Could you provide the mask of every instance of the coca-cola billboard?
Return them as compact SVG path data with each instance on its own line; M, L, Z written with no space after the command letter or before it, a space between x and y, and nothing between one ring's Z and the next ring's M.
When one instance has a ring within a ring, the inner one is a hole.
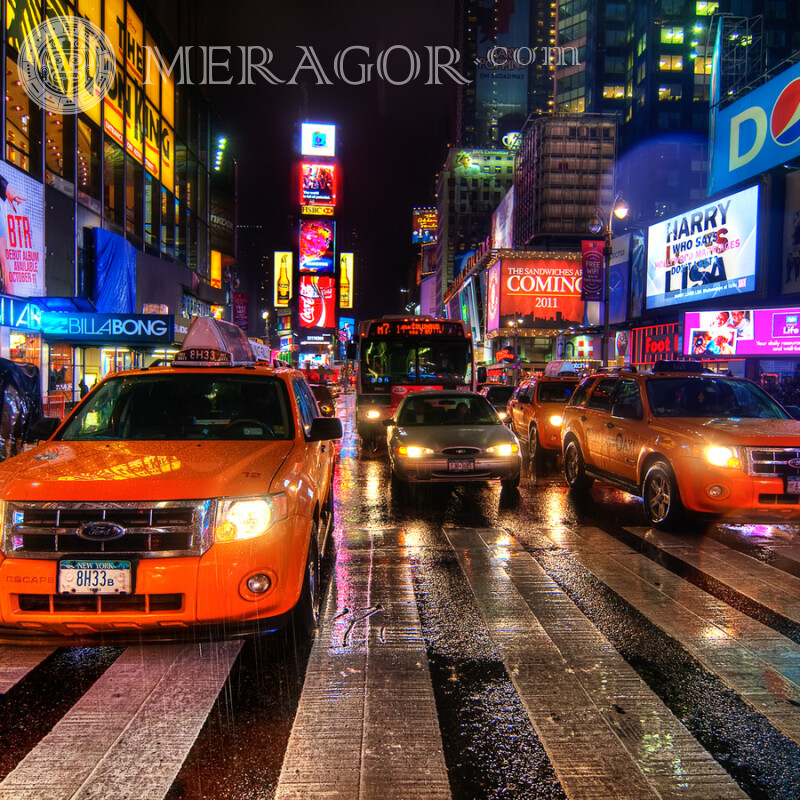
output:
M335 306L335 280L332 276L322 275L301 275L299 291L299 320L301 328L327 328L332 329L336 327Z

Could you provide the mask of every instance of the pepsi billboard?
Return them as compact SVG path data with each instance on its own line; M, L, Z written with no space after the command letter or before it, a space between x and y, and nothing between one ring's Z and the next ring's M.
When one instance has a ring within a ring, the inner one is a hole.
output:
M716 114L711 145L711 162L708 191L710 195L747 180L774 167L800 156L800 62Z

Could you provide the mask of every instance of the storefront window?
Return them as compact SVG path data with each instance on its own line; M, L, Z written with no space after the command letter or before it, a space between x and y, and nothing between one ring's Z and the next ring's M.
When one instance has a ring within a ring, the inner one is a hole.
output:
M159 218L160 207L157 181L149 174L145 172L144 207L144 233L145 245L157 252L159 241Z
M143 168L131 156L126 156L126 233L141 239L143 232Z
M45 154L46 176L47 183L72 197L74 191L75 115L62 115L47 111L45 117Z
M9 335L9 359L17 363L25 363L32 364L38 367L40 365L41 345L40 335L28 332L21 332L11 331Z
M175 203L173 195L163 187L161 190L161 236L160 241L162 254L173 257L175 253L174 248L175 240L174 236L175 214Z
M39 108L28 97L23 90L17 77L17 68L15 60L7 57L6 78L6 160L13 165L30 173L35 177L39 177L39 158L41 139L41 114Z
M99 213L100 209L100 180L101 176L100 161L100 131L94 124L80 117L77 122L77 193L78 201L88 206L93 210Z
M104 147L104 160L103 175L105 216L118 225L122 225L124 220L123 182L124 174L124 167L123 152L120 147L106 139Z
M49 368L48 389L50 393L64 392L71 398L73 388L73 377L72 346L65 344L52 344L49 349Z

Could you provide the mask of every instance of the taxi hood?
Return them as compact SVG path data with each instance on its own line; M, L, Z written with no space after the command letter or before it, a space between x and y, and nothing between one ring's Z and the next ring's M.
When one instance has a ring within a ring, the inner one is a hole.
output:
M146 501L200 499L260 494L276 490L270 486L279 468L294 448L294 441L252 442L245 441L131 442L71 442L52 441L0 463L0 499L19 501Z
M737 418L714 418L705 420L698 420L698 432L705 437L724 438L727 443L746 446L785 447L800 447L800 421L791 419Z

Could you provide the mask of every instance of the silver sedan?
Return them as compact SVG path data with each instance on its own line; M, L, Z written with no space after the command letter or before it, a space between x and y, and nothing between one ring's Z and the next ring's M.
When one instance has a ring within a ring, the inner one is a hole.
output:
M500 479L504 488L516 488L520 482L521 462L519 439L500 421L497 413L483 396L470 392L446 391L422 391L407 394L398 406L393 417L383 423L388 427L387 441L393 479L408 483L456 483Z

